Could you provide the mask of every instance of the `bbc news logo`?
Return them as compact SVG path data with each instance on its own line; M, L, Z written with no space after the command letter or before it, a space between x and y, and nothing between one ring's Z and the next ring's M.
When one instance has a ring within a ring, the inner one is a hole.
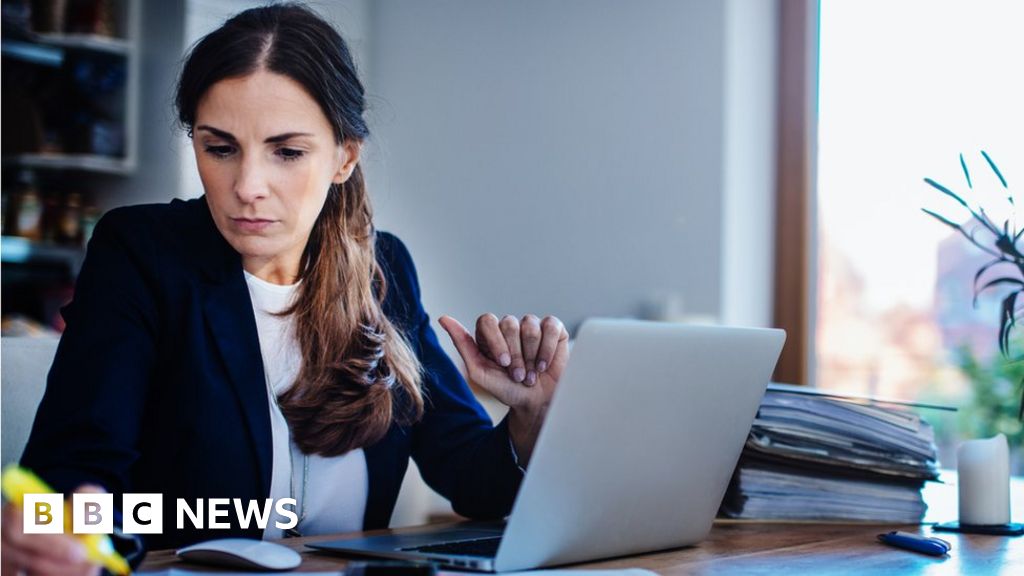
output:
M219 498L197 499L193 506L185 499L178 498L175 507L176 529L185 529L187 523L197 529L228 529L233 527L228 520L233 512L240 528L247 529L252 525L264 530L271 519L271 510L280 518L273 523L275 527L284 531L297 527L296 500L292 498L255 500L244 502L240 499ZM112 534L114 530L114 494L77 493L72 495L72 500L69 508L72 516L72 530L74 534ZM154 493L132 494L122 494L122 519L121 532L127 534L161 534L163 530L163 495ZM23 501L23 527L26 534L62 534L65 530L65 501L62 494L25 494Z

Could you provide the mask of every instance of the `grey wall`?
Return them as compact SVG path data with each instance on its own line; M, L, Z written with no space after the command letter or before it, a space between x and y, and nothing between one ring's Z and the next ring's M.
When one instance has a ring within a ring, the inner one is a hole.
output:
M723 279L755 284L731 296L729 320L767 323L765 263L749 274L738 264L726 275L725 243L745 244L746 259L762 260L769 244L770 213L733 221L754 230L738 235L727 232L726 187L731 183L733 215L750 208L748 202L774 185L758 186L772 143L762 132L771 130L774 67L770 50L756 61L774 22L738 17L733 11L748 7L771 16L774 3L706 0L588 1L442 1L382 0L371 4L371 127L376 133L367 150L367 164L380 227L394 231L407 242L417 262L426 305L433 316L447 312L468 323L482 312L558 314L571 326L588 315L632 316L661 301L682 300L685 313L724 317ZM746 65L756 76L748 82L727 70L729 60ZM752 177L728 180L725 173L741 174L752 165ZM762 133L749 135L743 127L751 118ZM747 141L730 149L725 137ZM748 48L742 38L752 33L756 41Z
M755 0L728 0L725 4L725 92L724 109L723 208L721 226L722 259L721 292L721 320L728 324L771 326L773 302L775 189L776 171L775 160L776 134L775 127L777 94L777 5L775 1Z
M620 316L653 313L762 325L770 323L775 70L775 2L757 0L539 1L445 1L380 0L370 3L368 84L372 137L364 159L379 226L399 234L409 246L418 265L426 308L435 317L446 312L469 324L482 312L557 314L571 326L590 315ZM392 525L419 523L424 509L446 510L446 503L426 493L414 470L407 479ZM446 335L441 343L458 358ZM486 404L496 419L502 408Z

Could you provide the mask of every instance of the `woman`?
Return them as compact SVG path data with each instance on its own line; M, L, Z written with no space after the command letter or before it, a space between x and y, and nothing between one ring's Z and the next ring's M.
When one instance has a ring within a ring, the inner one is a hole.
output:
M230 513L231 530L175 529L175 498L297 499L298 532L304 535L386 527L411 455L429 485L452 501L455 512L480 519L507 516L552 394L568 358L567 333L557 318L480 316L474 338L454 318L440 318L466 364L469 379L510 407L509 415L495 428L441 347L423 309L411 256L397 237L374 230L359 160L366 130L363 91L344 41L327 23L301 5L277 5L244 11L196 44L183 68L176 97L179 119L191 137L205 194L201 199L112 210L95 229L72 302L63 312L67 324L22 462L64 494L82 485L111 492L164 493L164 533L147 537L149 548L165 548L219 536L278 537L281 531L240 526ZM21 535L18 513L5 508L3 565L41 573L88 573L70 536Z

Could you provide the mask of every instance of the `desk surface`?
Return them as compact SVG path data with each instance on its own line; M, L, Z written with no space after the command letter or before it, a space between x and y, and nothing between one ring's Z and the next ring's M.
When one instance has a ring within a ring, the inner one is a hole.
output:
M945 533L941 536L953 544L953 551L945 558L935 558L889 547L875 541L876 534L895 529L919 533L931 533L928 527L911 526L907 527L824 524L740 523L717 522L706 540L696 546L670 551L577 565L570 568L606 569L645 568L665 575L682 574L776 573L800 574L845 572L891 574L1024 574L1024 537L1013 538ZM302 544L338 538L321 536L283 540L285 544L301 552L304 559L300 571L324 571L343 568L346 559L304 548ZM198 569L178 561L170 550L151 553L141 568L146 571L173 568ZM417 529L413 528L393 531L403 532Z
M1024 536L1012 537L935 533L954 546L947 558L937 558L890 547L876 541L877 534L894 530L933 535L929 526L917 526L743 522L722 520L716 522L708 538L698 545L670 551L576 565L567 568L608 569L645 568L664 575L699 574L836 574L966 574L1018 576L1024 574ZM943 473L944 484L930 482L923 492L929 507L926 523L956 519L956 474ZM299 571L326 571L343 569L345 558L305 548L303 544L342 538L336 535L282 540L302 554L303 562ZM155 551L148 556L141 569L147 571L179 568L200 571L204 569L177 560L172 551ZM1014 478L1011 485L1012 518L1019 523L1024 515L1024 478ZM417 531L417 527L369 532L364 534Z

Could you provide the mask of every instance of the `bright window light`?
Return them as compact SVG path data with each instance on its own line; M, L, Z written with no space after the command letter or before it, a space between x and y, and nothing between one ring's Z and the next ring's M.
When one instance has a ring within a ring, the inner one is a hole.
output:
M904 399L938 401L961 406L961 420L937 424L941 441L951 444L959 436L987 433L989 424L1021 437L1020 424L972 413L973 384L963 367L965 350L986 370L998 362L999 295L996 291L972 308L972 275L986 260L985 255L920 210L927 207L960 222L967 220L957 204L922 182L927 176L984 205L999 222L1011 215L1005 192L980 153L983 149L995 161L1024 210L1024 81L1022 73L1024 1L822 0L820 6L820 64L817 204L818 296L815 381L818 387ZM959 160L962 152L975 188L969 191Z

